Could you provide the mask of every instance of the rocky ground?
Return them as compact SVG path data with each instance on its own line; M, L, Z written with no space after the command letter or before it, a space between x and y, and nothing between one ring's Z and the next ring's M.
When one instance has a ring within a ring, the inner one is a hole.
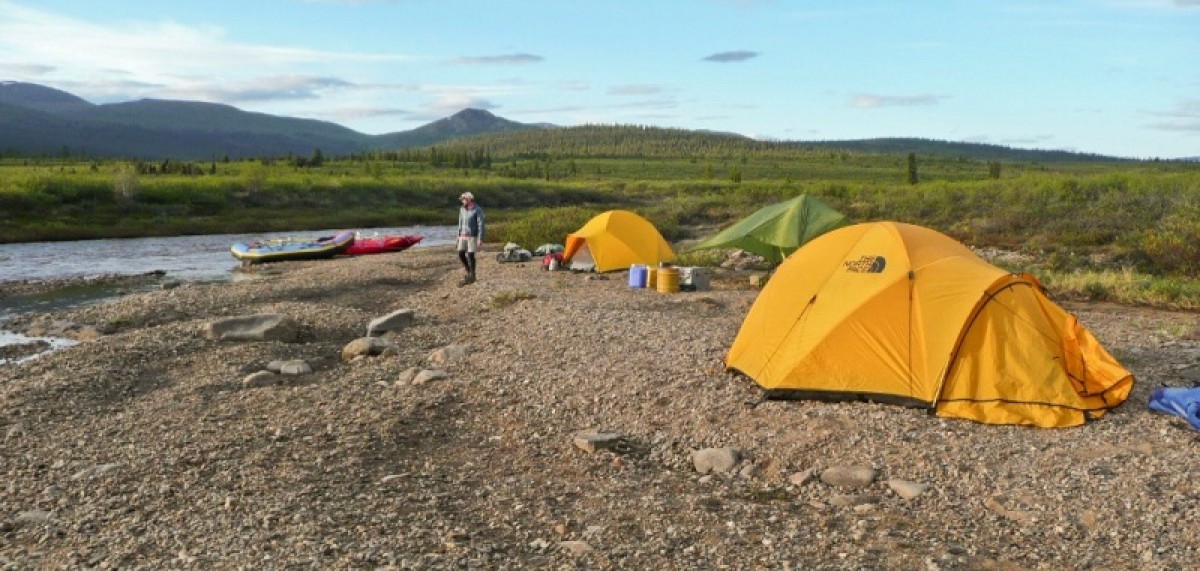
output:
M666 294L628 288L623 272L601 277L541 270L539 264L499 264L484 255L477 284L462 288L452 252L433 247L380 256L263 266L251 280L166 287L87 307L18 318L6 327L78 334L84 343L0 368L0 568L639 569L1194 569L1200 556L1200 481L1194 474L1200 438L1180 419L1147 411L1148 395L1156 385L1189 386L1200 368L1197 314L1079 304L1068 305L1139 381L1127 404L1086 427L1054 430L993 426L933 417L920 410L879 404L762 401L754 382L723 370L721 361L756 293L741 275L718 274L713 291ZM291 341L221 340L208 334L223 317L277 313L295 320ZM378 317L412 308L415 320L367 357L342 354ZM312 371L278 375L281 361L302 361Z

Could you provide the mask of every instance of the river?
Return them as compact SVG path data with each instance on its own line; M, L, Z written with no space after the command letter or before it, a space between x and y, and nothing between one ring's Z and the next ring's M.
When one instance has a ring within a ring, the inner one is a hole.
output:
M233 243L292 236L309 237L332 235L340 230L329 229L304 232L287 232L256 234L231 234L146 238L0 244L0 282L86 277L104 275L135 275L158 271L165 272L169 278L185 281L229 279L239 262L231 256L229 249ZM409 227L363 229L359 231L362 235L383 234L416 234L425 237L415 248L453 244L455 227L449 226L415 226Z
M116 275L134 275L161 272L166 280L201 282L234 280L239 263L228 251L234 243L274 238L327 236L336 233L336 229L299 232L204 235L154 238L118 239L0 244L0 282L53 280ZM40 340L3 330L3 321L13 315L35 311L43 311L102 301L127 292L125 288L101 285L64 288L53 292L30 295L16 295L0 298L0 346L27 343ZM373 228L359 230L361 235L416 234L425 237L415 248L454 244L455 230L454 226L413 226L409 227ZM62 340L44 339L58 347ZM6 361L0 355L0 366Z

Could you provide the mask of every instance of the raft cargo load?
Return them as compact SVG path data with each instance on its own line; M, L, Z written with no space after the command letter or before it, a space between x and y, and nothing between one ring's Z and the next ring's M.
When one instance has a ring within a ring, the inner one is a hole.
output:
M248 243L237 242L231 246L230 251L234 258L248 264L295 260L304 260L327 259L344 253L355 242L355 231L343 231L334 235L308 239L300 238L286 238L262 240Z

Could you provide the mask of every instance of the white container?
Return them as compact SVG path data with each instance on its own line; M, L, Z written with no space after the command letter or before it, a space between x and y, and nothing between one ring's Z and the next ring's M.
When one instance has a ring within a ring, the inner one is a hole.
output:
M710 277L708 268L700 267L679 267L681 289L689 291L705 291L710 289Z

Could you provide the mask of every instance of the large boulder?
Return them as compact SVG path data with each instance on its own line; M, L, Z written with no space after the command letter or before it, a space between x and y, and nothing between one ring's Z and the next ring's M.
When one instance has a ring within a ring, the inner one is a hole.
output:
M428 359L430 363L437 365L463 362L469 357L471 350L470 345L460 344L451 344L444 347L437 349L431 353Z
M825 469L820 475L821 481L829 485L845 489L856 489L864 487L872 483L878 475L878 471L871 467L859 465L852 465L848 466L835 466Z
M693 451L692 458L694 467L699 474L720 473L726 473L732 471L741 459L741 453L738 449L730 447L709 448Z
M397 331L401 331L413 323L415 316L415 311L411 309L400 309L389 314L375 319L368 324L367 335L369 337L379 336L389 332Z
M358 357L377 356L382 354L389 349L396 350L395 344L378 337L364 337L353 340L342 349L341 357L343 361L349 362Z
M205 334L210 338L220 340L243 341L270 341L293 342L297 339L299 328L297 322L289 316L281 314L255 314L220 319L207 323L204 327Z

